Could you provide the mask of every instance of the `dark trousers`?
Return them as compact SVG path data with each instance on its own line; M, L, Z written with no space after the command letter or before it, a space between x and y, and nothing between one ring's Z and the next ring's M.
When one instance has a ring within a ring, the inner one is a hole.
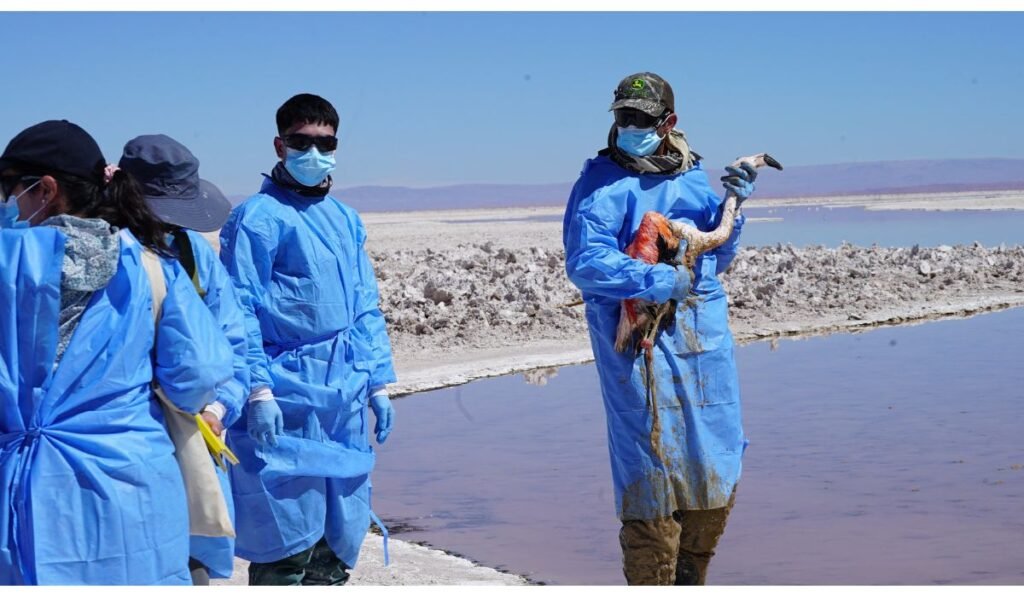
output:
M249 585L344 585L349 578L349 567L335 555L323 537L313 547L293 555L274 562L264 563L249 563Z
M728 515L735 501L736 494L734 490L727 505L722 508L706 510L682 510L674 512L672 516L648 520L623 521L620 533L620 542L623 553L623 568L628 585L705 585L707 569L715 548L724 531Z
M209 572L206 568L200 561L190 557L189 560L189 568L193 586L208 586L210 582Z

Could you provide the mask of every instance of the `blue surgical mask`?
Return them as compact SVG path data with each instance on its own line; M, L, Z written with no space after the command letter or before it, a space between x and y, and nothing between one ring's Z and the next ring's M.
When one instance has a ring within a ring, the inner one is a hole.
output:
M308 187L315 187L322 183L336 167L335 152L321 154L314 145L305 152L286 147L286 156L284 162L285 168L297 182Z
M42 181L37 181L18 194L9 196L6 202L0 204L0 229L19 228L26 228L30 226L30 220L41 211L46 205L46 201L31 215L23 220L19 219L20 215L20 211L18 203L19 198Z
M638 157L648 156L654 153L662 142L663 137L659 136L656 128L639 129L631 127L617 127L617 138L616 145L625 152Z

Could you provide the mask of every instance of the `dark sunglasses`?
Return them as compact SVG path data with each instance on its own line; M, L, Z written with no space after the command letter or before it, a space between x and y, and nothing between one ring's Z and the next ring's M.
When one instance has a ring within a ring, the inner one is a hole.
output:
M2 194L0 201L5 201L14 194L14 190L20 183L24 182L25 186L27 187L41 179L41 176L36 176L21 174L12 174L14 175L0 176L0 194Z
M662 125L670 113L667 112L658 117L652 116L637 109L621 108L614 110L615 122L618 127L627 127L632 126L639 129L656 128Z
M336 136L313 136L300 133L286 134L281 137L287 147L301 151L307 151L310 147L315 145L318 151L322 152L331 152L337 150L338 140Z

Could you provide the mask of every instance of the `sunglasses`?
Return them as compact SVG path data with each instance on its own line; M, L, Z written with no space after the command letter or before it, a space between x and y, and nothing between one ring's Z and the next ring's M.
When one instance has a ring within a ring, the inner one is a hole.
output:
M322 153L331 152L337 150L338 140L336 136L314 136L300 133L286 134L281 137L287 147L301 151L306 151L311 147L315 145L318 151Z
M632 126L640 129L657 128L666 120L670 113L666 112L660 116L656 117L636 109L621 108L614 110L615 122L618 127L627 127Z
M5 201L14 194L14 190L20 183L24 183L26 187L40 180L41 176L36 176L21 174L14 174L0 177L0 201Z

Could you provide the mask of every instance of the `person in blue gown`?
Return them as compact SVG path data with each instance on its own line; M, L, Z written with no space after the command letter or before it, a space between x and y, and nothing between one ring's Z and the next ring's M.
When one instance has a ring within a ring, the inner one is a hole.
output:
M581 290L607 418L608 440L626 580L631 584L704 584L708 565L734 499L746 442L741 423L740 396L726 296L718 277L734 259L745 218L738 216L732 236L724 245L699 257L691 273L685 266L666 263L649 264L629 257L623 250L631 242L645 212L654 211L706 231L719 226L723 199L712 190L698 156L675 126L678 120L671 86L658 75L645 72L625 77L614 92L614 120L606 148L586 163L570 194L563 225L567 277ZM674 320L656 339L653 348L653 402L649 404L643 351L617 352L614 346L622 299L637 299L658 304L676 300ZM726 181L742 202L752 192L753 170L742 169Z
M222 226L230 210L230 203L213 183L199 177L199 162L189 149L171 137L159 134L139 136L126 143L118 165L139 181L147 204L159 220L170 230L169 246L231 345L233 352L233 377L217 389L216 399L203 407L201 414L213 431L219 435L238 419L249 390L249 369L246 362L247 342L242 314L231 280L216 251L201 233L216 231ZM205 585L212 578L231 578L234 565L234 537L191 536L189 565L194 584ZM228 473L218 465L216 470L230 515L234 516Z
M390 346L373 269L365 249L366 231L356 211L329 194L336 160L338 115L331 103L316 95L302 93L286 101L277 112L278 137L273 141L279 161L256 194L235 208L221 231L221 257L236 286L245 317L251 384L244 419L228 430L230 442L242 464L231 469L237 524L236 554L250 561L249 584L344 584L354 568L372 516L370 473L376 459L367 437L372 428L379 444L390 434L395 416L385 386L395 381Z

